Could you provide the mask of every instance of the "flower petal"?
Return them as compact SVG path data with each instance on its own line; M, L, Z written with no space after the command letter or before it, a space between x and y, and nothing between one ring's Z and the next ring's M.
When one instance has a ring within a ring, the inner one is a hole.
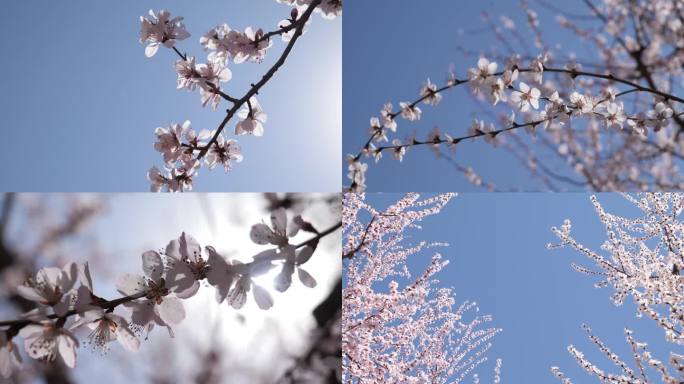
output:
M183 232L178 240L180 259L181 260L189 259L194 261L198 259L201 255L201 247L199 243L191 236L187 235Z
M159 315L165 323L175 324L179 324L185 317L185 313L184 308L182 302L178 299L174 297L165 297L162 302L162 303L157 306L159 311Z
M314 288L317 284L316 280L311 276L308 272L301 268L298 268L298 276L303 285L310 288Z
M129 328L127 322L122 318L116 320L117 324L116 334L118 342L122 345L124 349L128 350L133 352L138 350L140 345L140 341L138 339Z
M265 223L259 223L252 226L250 233L250 237L253 242L257 244L264 245L269 243L273 244L277 243L277 236Z
M85 262L85 263L81 265L78 272L79 276L80 283L84 286L87 287L90 292L93 292L93 288L91 274L90 276L89 266L88 262Z
M116 284L117 290L121 293L125 295L133 295L145 291L147 287L145 280L142 276L133 274L125 274L117 280Z
M306 263L311 257L314 251L314 248L310 246L305 246L297 253L296 260L296 264L299 265Z
M39 302L44 302L47 300L42 296L34 289L30 287L23 285L21 285L17 287L17 293L24 298L28 300Z
M200 287L200 285L199 281L195 280L194 280L190 286L185 289L181 290L177 290L175 291L176 297L180 298L181 299L186 299L191 297L195 295L198 291Z
M279 208L271 213L270 220L271 218L271 224L275 233L281 237L286 236L287 222L287 216L286 212L284 208Z
M253 295L256 302L260 309L265 310L270 309L273 305L273 300L269 292L264 288L253 283Z
M274 280L274 286L276 290L280 292L284 292L291 286L292 276L294 272L294 263L285 262L281 271Z
M164 269L163 262L160 255L155 251L151 250L143 253L142 256L143 269L144 273L154 281L159 282L161 278Z
M145 49L145 56L149 58L155 55L158 50L159 46L159 44L157 43L151 43L153 44L149 44Z
M68 367L73 368L75 367L76 359L76 348L78 344L73 336L69 334L62 334L57 337L58 350L61 357L64 362Z

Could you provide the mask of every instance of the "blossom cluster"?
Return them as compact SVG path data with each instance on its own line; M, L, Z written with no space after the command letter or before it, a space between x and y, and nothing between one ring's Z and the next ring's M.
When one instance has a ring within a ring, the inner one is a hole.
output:
M596 190L669 190L684 187L684 181L676 168L683 157L679 132L684 128L683 110L676 108L684 99L676 94L677 84L681 84L683 54L679 48L684 28L676 15L682 12L684 4L667 0L644 1L604 0L602 5L590 6L589 10L604 27L604 31L578 25L561 14L557 20L560 25L595 47L599 58L585 70L575 55L565 52L560 44L546 42L536 13L523 2L521 8L525 14L539 54L519 53L482 52L476 64L459 78L451 71L443 85L436 85L428 78L413 102L401 101L397 109L390 103L384 104L379 117L371 118L368 139L358 152L348 155L348 191L363 191L366 187L369 162L364 157L379 162L388 151L395 160L403 161L410 148L421 146L431 149L441 158L450 157L441 148L454 151L459 143L481 138L495 146L504 148L521 161L531 174L553 190L559 190L558 185L580 186ZM442 132L437 127L420 137L408 132L402 137L397 127L399 118L412 123L421 119L423 112L421 104L435 106L442 102L444 92L466 83L473 97L499 117L497 122L474 121L472 126L483 125L485 130L464 129L462 134ZM510 17L502 16L498 22L484 15L502 44L513 48L524 36ZM569 167L567 174L556 172L543 158L558 158L559 166ZM467 171L471 167L455 166L473 184L490 186L479 178L472 178ZM533 136L528 140L501 134L519 132L522 128ZM626 20L632 20L633 26L626 26ZM519 50L530 52L523 44ZM498 28L505 25L506 34Z
M165 127L159 127L154 131L157 139L154 145L155 149L162 154L165 165L166 173L154 166L148 171L148 178L151 183L151 190L156 193L163 188L172 192L188 190L192 189L192 180L202 162L194 157L196 151L207 146L209 141L217 132L204 129L198 132L192 128L190 121L185 121L182 125L175 123ZM218 165L222 165L226 172L232 169L232 162L240 162L244 159L237 140L227 139L220 133L212 144L203 160L208 169L213 169Z
M621 94L608 86L601 95L584 94L574 90L565 101L556 90L543 93L535 84L543 84L546 56L540 56L530 62L527 68L523 67L518 58L514 56L508 59L504 70L497 73L498 64L482 56L475 67L469 69L467 79L460 80L451 75L444 86L438 87L429 78L420 90L418 99L413 102L399 102L399 109L395 111L391 102L386 103L380 111L380 117L370 118L369 139L359 154L348 154L350 190L365 191L367 164L361 161L362 156L372 157L376 163L382 159L383 152L390 151L395 160L402 161L409 148L420 145L426 145L436 149L442 144L453 150L462 140L482 138L493 145L498 143L497 137L500 133L524 127L528 133L534 134L538 125L545 129L570 125L572 120L584 117L602 120L606 129L619 129L630 128L639 135L646 136L648 127L657 132L668 126L675 113L666 101L657 101L651 110L630 116L625 112L623 103L617 100ZM397 132L397 117L412 122L420 120L422 113L419 103L435 106L442 101L442 92L467 82L475 95L485 99L494 106L501 102L507 102L512 109L504 127L496 129L494 124L475 119L465 135L459 136L441 132L436 126L422 141L413 136L403 141L397 138L390 140L388 134ZM574 67L561 69L550 68L555 72L561 72L575 77L581 73ZM516 122L516 112L526 114L523 122ZM522 80L522 76L529 77L530 84Z
M595 267L587 267L573 264L573 269L600 280L594 285L599 288L612 287L611 299L615 305L621 305L630 296L636 305L638 317L651 318L664 333L666 341L678 345L684 344L684 279L680 272L684 266L684 224L678 217L684 208L684 193L644 193L635 196L625 195L626 199L641 210L644 215L634 218L623 217L606 212L596 197L592 197L593 204L606 231L607 239L603 244L601 252L594 251L580 243L571 235L572 223L567 219L561 227L552 229L560 240L560 244L550 244L550 248L569 247L586 256ZM607 382L642 383L652 382L644 371L644 367L652 367L663 382L672 383L682 382L681 372L684 368L684 356L673 352L668 365L653 357L646 347L646 343L634 341L632 329L625 329L625 336L632 350L635 369L622 360L584 325L590 340L622 371L617 374L608 373L587 359L579 349L571 344L567 350L589 374L594 375ZM558 367L553 367L551 372L564 383L571 382Z
M313 288L317 282L303 267L310 260L321 237L335 229L321 233L299 215L289 219L285 209L279 208L271 213L270 225L262 222L251 226L250 237L256 244L267 245L268 249L253 256L251 261L246 263L225 257L212 246L202 247L193 237L185 233L171 240L162 251L149 250L142 254L142 274L130 273L117 278L116 288L124 297L108 300L96 295L88 263L69 263L62 268L45 267L15 289L18 295L36 304L36 308L24 314L17 320L0 322L0 376L8 377L21 368L21 355L15 341L17 336L22 337L24 348L29 357L46 362L60 361L71 368L75 367L78 347L83 343L104 354L115 340L126 350L137 351L140 345L140 338L144 333L146 338L155 326L166 328L170 335L174 335L173 328L182 322L186 316L183 301L192 297L199 291L202 280L214 289L217 303L225 302L235 309L241 309L251 297L260 309L268 311L275 303L268 288L257 284L255 278L275 269L279 271L273 282L273 289L283 293L291 286L295 272L302 285ZM289 241L301 231L315 235L308 241L295 245ZM80 329L89 329L84 343L78 340ZM127 311L119 311L121 305Z
M243 31L233 29L227 24L218 25L204 34L198 42L208 52L205 63L199 63L195 57L182 53L175 44L189 37L181 16L173 18L167 10L149 11L149 17L141 17L140 43L146 44L145 55L150 58L156 54L160 45L172 49L179 57L174 66L177 74L177 88L200 92L202 106L210 105L216 111L223 99L232 104L224 120L215 131L203 130L198 134L190 128L188 121L181 126L175 123L155 131L158 140L155 147L164 157L164 172L155 166L150 169L147 176L151 184L150 189L155 192L161 191L180 192L192 189L193 179L204 162L210 170L220 163L226 172L231 169L231 161L240 162L243 158L237 141L226 137L224 131L226 125L235 115L240 120L235 124L234 135L263 136L267 116L255 95L282 63L274 65L260 83L253 86L243 97L237 98L225 93L223 86L232 79L232 72L228 67L229 63L239 64L246 62L261 63L272 44L271 37L279 36L291 46L295 37L302 34L312 12L320 12L324 18L331 19L341 14L342 0L277 0L294 7L290 13L290 18L281 21L274 31L266 32L261 28L246 27ZM281 59L286 58L290 48L285 50Z
M435 276L449 263L437 253L422 273L412 277L407 266L408 259L432 247L445 245L420 241L414 244L407 240L410 235L406 231L418 227L422 219L439 213L455 194L445 194L421 200L419 194L408 194L381 212L365 201L365 194L346 193L344 197L343 214L343 255L346 284L343 288L342 350L343 380L350 382L436 383L459 382L474 373L475 368L487 360L486 353L491 345L491 340L501 329L483 326L493 320L490 315L472 315L479 310L476 303L467 301L457 305L452 289L439 287Z

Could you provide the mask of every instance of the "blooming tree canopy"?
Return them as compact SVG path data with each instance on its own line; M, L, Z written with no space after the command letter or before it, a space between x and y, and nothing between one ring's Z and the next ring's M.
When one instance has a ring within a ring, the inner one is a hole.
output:
M487 360L486 353L491 345L491 339L501 330L493 327L485 328L484 324L493 321L490 315L476 315L479 310L475 302L456 303L452 289L438 286L437 273L449 263L438 254L434 255L424 271L416 277L412 276L407 266L407 260L432 247L444 245L424 242L408 243L405 231L419 227L419 221L428 216L437 214L455 194L445 194L421 200L419 194L407 194L382 212L366 203L364 194L346 193L344 197L343 216L343 252L345 284L342 293L342 325L343 381L353 383L459 383L473 375L476 368ZM496 366L495 382L499 382L500 359Z
M226 24L218 25L207 32L200 38L199 43L207 53L207 63L198 63L195 57L182 52L176 45L190 36L185 27L182 17L172 17L168 10L150 11L148 17L141 16L140 43L146 44L145 55L152 58L161 46L171 49L179 57L174 66L177 73L177 88L200 92L202 106L210 105L215 111L224 100L230 104L223 119L216 129L193 129L190 120L155 129L156 141L153 148L162 154L164 163L163 170L154 165L147 173L151 191L183 192L192 189L194 178L203 164L211 170L220 164L226 172L232 169L233 164L243 161L243 155L238 141L226 137L228 123L236 116L240 120L235 124L234 135L263 136L267 115L255 97L284 64L299 37L303 34L312 14L317 12L327 19L332 19L341 14L342 0L276 0L280 3L292 6L289 18L281 21L273 31L267 32L260 28L247 27L242 31L233 29ZM246 62L260 63L273 44L272 39L279 36L287 44L280 57L257 82L253 83L248 91L240 97L234 97L225 92L222 84L229 82L233 75L227 64L238 64Z
M684 188L684 180L679 169L684 153L681 133L684 129L684 98L678 95L682 82L684 27L684 2L669 0L583 0L592 17L582 17L564 12L544 2L539 2L559 13L556 22L588 47L593 56L579 58L564 44L549 40L536 12L523 0L520 7L527 17L527 30L520 28L506 14L494 21L485 12L482 17L497 38L497 48L491 51L466 52L470 68L466 71L451 71L441 84L428 78L412 101L386 102L376 117L371 117L368 138L357 151L348 155L348 191L366 190L368 164L381 161L384 153L401 162L411 151L426 148L432 149L440 159L448 159L472 184L492 190L501 189L493 182L487 182L470 166L460 165L445 148L458 153L457 148L475 140L482 140L509 151L548 190L586 189L600 191L672 190ZM427 133L409 134L407 124L420 120L424 109L446 103L445 92L466 85L468 92L485 107L483 111L494 116L475 119L469 127L454 131L443 131L438 127ZM512 189L530 189L525 185L513 185ZM527 43L528 38L533 39L533 48ZM525 131L530 137L520 136Z
M684 277L680 272L684 264L684 224L679 217L684 207L684 193L643 193L635 196L625 195L626 199L642 211L642 215L635 218L624 217L606 212L595 196L592 201L606 232L607 239L603 244L601 253L585 247L571 235L571 222L567 219L561 227L552 229L560 240L559 244L550 245L551 248L570 247L588 258L594 267L585 267L573 263L573 269L599 280L594 286L601 288L612 288L611 300L616 305L622 305L627 298L631 297L637 307L637 316L652 319L663 332L666 342L678 346L684 345ZM674 352L670 354L668 362L663 362L649 352L645 342L637 341L631 329L624 328L625 337L632 351L631 364L622 359L592 333L589 325L582 325L590 339L616 366L618 373L610 373L587 359L577 347L570 345L567 349L583 369L604 383L681 383L684 379L684 356ZM565 384L572 382L558 367L552 367L552 372Z

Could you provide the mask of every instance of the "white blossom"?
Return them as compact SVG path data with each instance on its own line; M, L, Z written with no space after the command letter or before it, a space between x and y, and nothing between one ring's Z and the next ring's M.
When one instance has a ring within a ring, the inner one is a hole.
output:
M655 109L648 111L648 116L649 118L648 125L653 128L656 132L665 127L669 126L669 120L673 114L673 110L666 105L664 102L659 102L655 105Z
M395 160L402 161L404 156L406 152L406 146L402 145L401 140L395 138L392 142L393 147L394 145L393 151L393 155Z
M420 97L424 99L424 103L434 106L438 105L442 98L442 94L437 92L438 89L436 84L432 83L428 77L426 84L422 88L420 92Z
M235 130L235 135L247 134L251 134L255 136L262 136L264 132L263 124L267 121L267 114L263 110L256 98L250 98L251 109L249 105L244 106L237 114L241 121L237 123Z
M401 114L402 117L410 121L415 121L420 119L422 110L419 107L408 102L400 102Z
M52 362L56 361L58 357L70 368L74 368L76 361L76 349L79 345L78 341L72 333L49 322L42 324L31 324L27 325L20 330L19 334L24 340L24 346L26 351L31 358L40 360L46 362Z
M17 345L12 340L8 340L5 332L0 332L0 376L4 378L9 378L16 371L20 369L22 360Z
M154 325L167 326L170 330L170 325L179 323L186 317L182 302L177 298L169 295L170 291L166 285L166 281L163 275L164 271L164 265L160 255L155 251L148 251L142 254L144 276L133 274L127 274L118 279L116 286L118 291L122 294L129 296L140 294L144 294L143 298L123 304L131 309L132 313L131 322L144 329L151 330Z
M515 103L521 112L525 112L529 111L531 105L535 109L539 109L539 101L540 93L539 89L535 88L530 88L525 82L519 82L519 91L513 92L511 95L511 101Z
M69 308L69 303L70 299L65 299L67 295L74 285L78 277L77 265L74 263L69 263L64 268L50 267L46 267L39 270L34 278L30 278L22 285L17 288L17 293L26 299L37 302L43 305L52 306L55 312L60 315L66 312Z
M236 140L230 139L226 139L221 133L209 149L205 158L205 162L209 169L214 169L219 164L223 165L225 171L227 172L232 169L231 161L242 162L243 158L240 146Z
M92 330L87 337L87 342L93 349L97 349L104 353L109 350L109 343L116 340L127 350L132 351L137 351L141 342L138 339L130 329L128 323L123 317L109 312L105 312L102 308L94 308L84 312L83 316L76 322L72 325L71 329L77 329L85 325Z
M155 55L158 49L161 44L168 48L172 48L176 41L184 40L191 35L186 30L181 17L176 17L170 20L170 12L163 10L156 12L149 10L150 19L140 16L141 27L140 42L148 44L145 50L145 56L150 57Z

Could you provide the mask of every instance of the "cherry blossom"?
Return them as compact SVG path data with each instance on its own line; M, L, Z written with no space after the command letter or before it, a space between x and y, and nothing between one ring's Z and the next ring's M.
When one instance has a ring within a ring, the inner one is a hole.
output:
M239 278L229 293L226 299L227 303L235 309L239 309L243 307L247 299L247 295L251 290L255 301L259 308L263 310L267 310L273 306L273 299L269 292L264 288L256 284L251 278L249 274L245 274Z
M127 321L121 316L111 313L106 312L101 308L94 308L84 312L83 317L72 325L71 330L86 326L92 330L87 337L87 343L93 347L93 349L98 349L104 353L108 350L110 342L117 340L126 350L133 351L137 351L140 345L140 342L130 329Z
M368 168L368 164L356 160L349 161L347 178L351 180L351 190L365 190L366 186L365 182L366 180L365 174ZM379 155L375 158L379 160Z
M321 13L321 16L326 19L333 19L341 14L342 8L342 0L324 0L320 2L320 5L316 9L317 12ZM305 7L309 5L314 1L310 0L276 0L277 2L289 5L300 7Z
M586 114L592 113L594 108L594 104L591 96L583 95L577 92L573 92L570 96L570 101L573 105L574 109L573 110L573 114L579 116Z
M117 281L117 290L122 294L130 296L144 294L144 299L125 304L133 310L132 322L144 329L150 330L155 324L168 327L180 323L185 317L185 312L182 302L177 298L169 295L171 290L166 285L166 280L164 276L164 265L161 257L156 251L149 251L142 254L144 276L133 274L126 274Z
M275 289L281 292L285 291L290 287L295 268L297 271L298 277L303 285L310 288L314 288L317 284L315 279L304 269L300 266L308 261L314 252L314 247L306 246L296 253L297 254L291 253L287 254L282 270L276 277L274 281Z
M392 145L395 146L393 153L394 159L399 161L401 162L402 161L407 150L405 146L404 147L399 139L395 139L392 141Z
M287 252L293 252L294 250L289 243L289 237L294 237L299 230L300 226L293 221L288 223L286 209L280 208L271 213L270 219L271 223L270 227L263 222L253 225L250 231L250 237L255 244L272 244L277 246Z
M154 166L147 172L147 177L151 184L150 189L151 192L160 192L164 187L168 188L169 181L170 177L162 173L160 169Z
M342 10L342 0L323 0L317 10L319 10L322 16L327 19L332 19L340 15ZM311 2L311 0L302 0L299 2L303 5Z
M214 111L223 97L220 93L220 83L229 81L232 77L232 73L229 69L210 62L205 64L195 64L195 57L177 59L175 67L178 74L177 85L177 89L186 89L193 92L198 86L201 90L201 97L203 107L211 103Z
M75 336L69 331L57 326L51 322L47 322L43 324L31 324L27 325L20 330L19 334L24 340L25 349L31 358L47 362L53 362L59 358L66 365L71 368L75 367L76 359L76 348L80 345Z
M62 268L50 267L45 267L38 271L35 278L30 278L22 285L17 288L17 293L26 299L37 302L43 305L52 306L57 314L62 314L68 310L68 300L63 300L72 288L78 277L77 267L75 263L71 263Z
M162 153L164 160L166 164L172 164L177 161L183 152L181 147L183 139L192 131L191 122L187 119L182 125L174 123L166 127L160 127L156 128L155 133L157 140L154 145L155 150Z
M145 56L150 57L155 55L161 43L168 48L174 47L176 41L182 41L191 35L186 30L181 17L176 17L170 20L170 12L163 10L156 12L149 10L150 19L140 16L141 26L140 43L149 43L145 49Z
M342 294L342 352L343 382L441 383L462 382L475 373L475 369L487 360L486 353L491 345L491 340L501 329L485 327L492 321L491 315L477 315L477 304L473 302L456 303L452 289L439 286L436 276L448 263L437 253L428 259L424 272L413 276L406 265L409 259L418 257L439 245L417 240L408 241L410 229L419 229L422 221L430 216L438 214L455 194L445 194L423 199L417 194L407 194L384 210L379 210L366 202L363 194L346 193L344 197L343 212L343 256L345 279ZM497 361L496 376L499 376L501 362Z
M477 63L477 68L472 68L468 70L468 76L475 86L476 85L483 84L491 76L495 74L498 67L498 64L495 62L490 62L486 57L481 57Z
M200 244L191 236L182 233L180 237L169 242L166 248L165 252L168 262L166 277L169 288L178 298L185 299L194 296L200 288L199 281L205 278L209 266L202 256L202 252Z
M230 171L232 169L232 165L231 161L242 162L243 156L239 145L237 141L232 139L225 139L224 135L219 135L210 148L205 158L205 162L210 170L215 168L216 165L221 164L226 172Z
M410 121L415 121L420 119L422 111L419 107L411 103L407 102L400 102L401 114L402 117Z
M607 128L613 128L613 127L621 129L623 128L623 124L626 118L625 114L623 110L623 105L616 103L609 103L606 108L606 114L605 118L606 120Z
M212 63L204 64L196 64L194 56L186 59L180 59L176 61L175 67L178 74L178 88L194 91L198 86L204 89L209 88L209 84L218 90L219 82L225 82L231 80L232 74L228 68L218 66Z
M245 107L238 112L238 117L242 120L236 124L235 135L250 134L256 136L262 136L264 132L263 124L267 121L267 116L256 99L251 97L249 105Z
M506 86L502 78L497 78L489 82L490 91L489 93L492 104L495 105L502 101L506 102L507 98L505 92Z
M658 131L663 128L667 127L669 124L669 120L673 114L673 110L663 103L659 101L656 105L654 110L648 111L649 123L649 125L653 127L654 131Z
M5 332L0 332L0 376L4 378L8 378L21 367L22 360L17 345L10 340L8 340Z
M421 90L420 94L421 98L424 98L424 103L434 106L438 105L442 98L442 95L439 93L437 93L437 86L433 83L428 78L426 83Z
M225 66L230 58L232 57L233 45L232 43L233 37L237 32L233 31L228 25L224 23L213 28L203 35L200 39L200 43L205 50L209 50L211 51L207 56L207 61Z
M230 260L228 260L221 255L211 246L207 246L206 249L208 256L207 264L210 266L206 271L207 282L215 288L217 302L220 303L224 301L234 281L238 276L236 272L231 269L231 267L234 263Z
M519 92L513 92L511 95L511 101L516 103L521 112L527 112L531 106L535 109L539 109L539 101L540 93L539 89L535 88L530 88L525 82L519 82Z
M241 63L247 60L258 63L262 61L265 55L266 50L271 47L272 43L269 39L263 40L264 32L262 29L253 30L251 27L247 27L243 33L237 33L237 34L233 43L235 46L235 53L233 59L234 63Z
M379 142L384 141L388 141L387 135L382 126L378 117L372 117L370 120L370 125L369 132L375 139L375 141Z
M394 118L393 111L392 113L393 107L391 103L386 103L380 112L382 120L383 127L388 129L394 132L397 128L397 124Z

